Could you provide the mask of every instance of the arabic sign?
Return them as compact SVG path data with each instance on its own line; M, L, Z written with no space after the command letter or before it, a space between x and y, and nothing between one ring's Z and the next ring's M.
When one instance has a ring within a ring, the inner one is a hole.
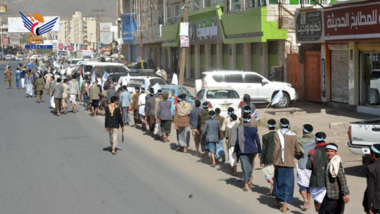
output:
M53 49L53 45L25 45L25 49Z
M215 43L222 42L221 32L220 34L219 29L218 19L219 18L215 17L214 18L210 18L198 20L190 22L189 31L189 35L191 43L192 44L202 44L212 42L210 43Z
M357 40L364 39L379 38L380 34L380 2L373 2L375 3L361 4L357 4L333 8L324 9L325 41L343 40Z
M322 12L320 11L313 11L311 12L307 12L299 13L297 14L296 23L296 36L297 42L323 42L324 37L323 32L323 21Z

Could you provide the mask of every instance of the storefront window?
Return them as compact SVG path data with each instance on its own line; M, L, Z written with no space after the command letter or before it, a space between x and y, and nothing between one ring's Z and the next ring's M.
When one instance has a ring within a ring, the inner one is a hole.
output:
M361 90L361 104L368 105L380 105L380 53L375 53L371 54L362 54L362 64L361 81L362 85Z

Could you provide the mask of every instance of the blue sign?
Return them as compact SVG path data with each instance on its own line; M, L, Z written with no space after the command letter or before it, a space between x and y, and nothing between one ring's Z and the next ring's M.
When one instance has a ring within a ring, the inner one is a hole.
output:
M134 41L134 37L133 32L137 30L137 28L134 16L136 16L135 12L131 14L125 14L121 15L121 22L122 34L123 42L132 42Z
M25 45L25 49L53 49L53 45Z

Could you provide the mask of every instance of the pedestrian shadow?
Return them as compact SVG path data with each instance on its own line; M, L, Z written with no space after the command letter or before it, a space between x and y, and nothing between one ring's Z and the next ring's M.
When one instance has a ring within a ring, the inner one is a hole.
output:
M110 146L108 147L103 148L103 151L110 152L111 154L112 150L112 147ZM119 149L117 146L115 149L116 152L118 152L119 150L122 151L122 149Z
M357 165L359 166L348 167L346 168L345 166L344 171L347 176L348 175L359 177L366 177L366 166L364 165Z
M243 188L244 186L244 181L242 179L231 177L232 178L225 179L226 184L229 185L235 186L235 187L239 188Z
M260 194L260 196L257 200L262 204L266 205L269 207L276 208L274 207L275 201L275 197L267 195L270 190L270 188L268 187L264 187L257 185L253 185L252 191L256 192ZM293 202L291 203L290 204L297 208L301 209L302 211L302 207L304 203L304 202L297 198L293 196ZM291 213L299 214L304 212L296 211L291 211Z

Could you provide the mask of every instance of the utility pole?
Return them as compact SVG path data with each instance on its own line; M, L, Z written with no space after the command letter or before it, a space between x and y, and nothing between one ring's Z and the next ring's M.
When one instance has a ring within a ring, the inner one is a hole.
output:
M118 22L118 38L119 36L118 43L118 60L120 63L121 59L121 54L122 44L119 43L119 42L121 39L121 13L120 9L121 11L121 0L118 0L118 20L117 18ZM120 18L120 22L119 20Z
M180 68L179 79L179 85L184 85L184 76L185 72L186 56L186 48L184 47L182 47L181 50ZM186 0L184 7L184 22L188 22L189 6L190 1L188 0Z
M97 27L96 36L96 40L99 39L99 41L96 42L99 42L100 41L100 19L99 12L103 12L106 10L102 9L98 9L100 10L92 10L92 12L97 12Z
M140 12L140 45L141 61L141 69L145 69L144 68L143 62L144 64L143 55L143 39L142 24L142 0L140 0L140 5L139 12L140 10L139 14Z

